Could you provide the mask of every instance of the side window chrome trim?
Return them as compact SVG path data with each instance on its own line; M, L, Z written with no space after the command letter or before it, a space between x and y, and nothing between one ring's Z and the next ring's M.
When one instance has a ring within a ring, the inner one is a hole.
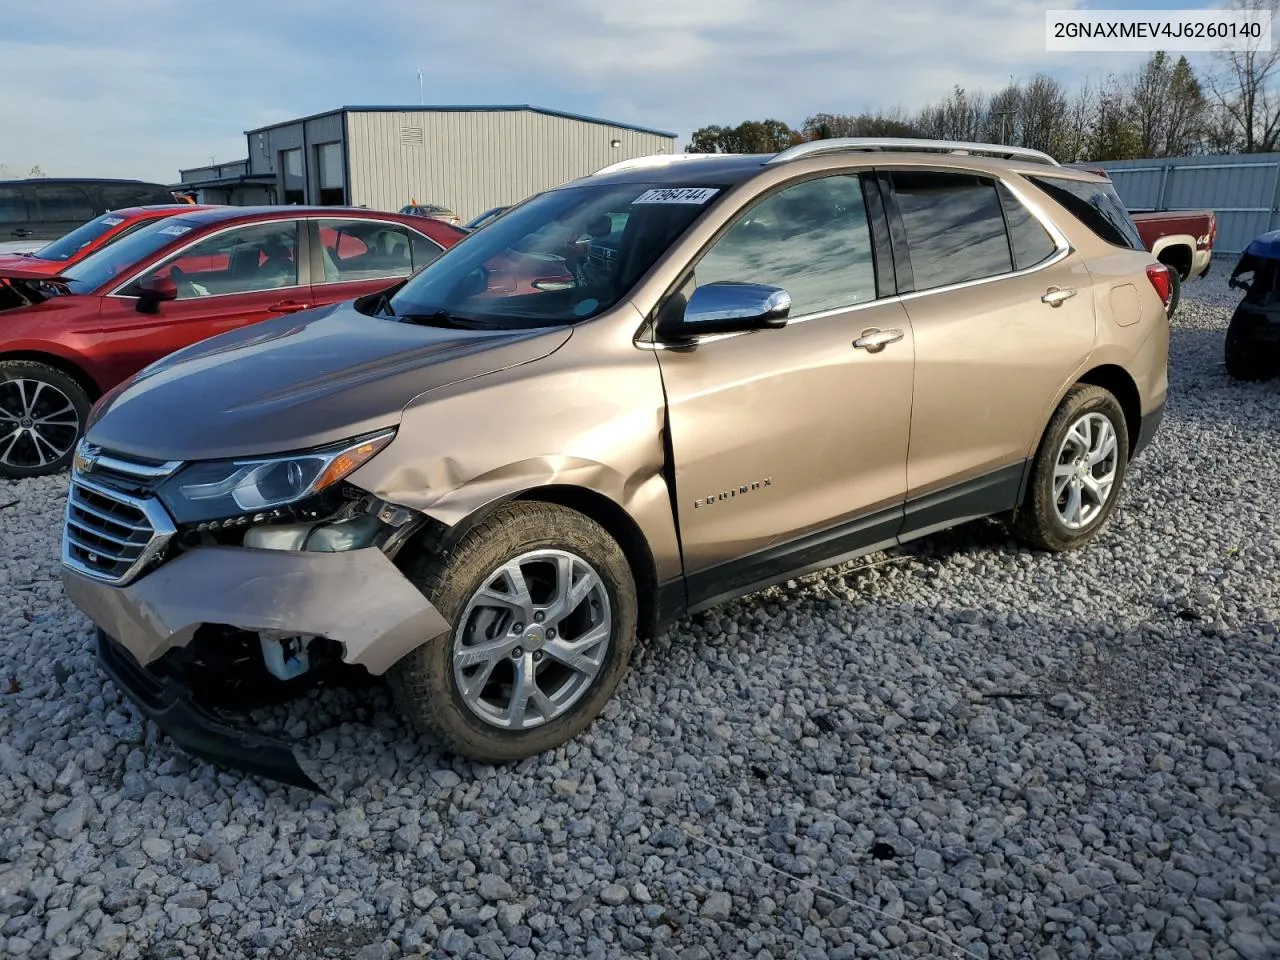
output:
M431 263L448 249L442 244L411 226L402 222L373 217L345 217L314 215L303 218L307 221L314 221L317 225L317 236L320 229L319 224L323 222L339 222L372 223L401 228L407 233L422 239L436 248L439 252L436 257L419 267L411 267L410 273L380 276L354 278L340 278L332 280L322 278L317 282L313 282L311 286L328 286L347 283L362 283L386 280L392 281L414 276L417 272ZM414 237L409 237L411 246ZM410 254L412 263L412 246ZM324 247L323 241L319 244Z
M1066 236L1040 205L1026 195L1019 187L1000 176L993 176L994 180L1005 187L1046 231L1056 245L1054 253L1038 263L1026 268L924 290L887 296L862 303L788 318L787 327L812 320L856 312L870 307L893 303L900 303L917 298L969 288L988 283L1030 275L1056 265L1073 253L1074 249ZM648 350L679 350L745 335L752 330L732 333L715 334L677 343L636 339L635 343L638 348Z
M1074 249L1066 236L1052 219L1046 214L1041 206L1031 199L1017 186L997 174L993 179L1008 190L1014 197L1048 233L1055 245L1054 253L1040 262L1019 270L1014 270L989 276L902 294L893 299L904 301L946 292L970 288L983 284L1030 275L1055 265L1073 253Z
M273 223L293 223L295 230L295 241L294 245L295 257L301 244L300 218L281 217L277 219L267 220L256 223L243 223L231 225L204 235L188 242L163 259L137 272L111 290L106 296L126 300L136 300L140 298L121 294L120 291L126 288L152 271L171 263L199 244L235 230L267 225ZM295 284L288 287L268 289L294 289L311 286L309 284ZM201 300L222 296L243 295L229 293L212 295Z

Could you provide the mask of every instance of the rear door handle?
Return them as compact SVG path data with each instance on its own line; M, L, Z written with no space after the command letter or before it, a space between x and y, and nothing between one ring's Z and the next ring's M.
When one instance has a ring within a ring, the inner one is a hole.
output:
M852 343L854 348L867 350L870 354L882 351L886 345L902 339L905 335L901 329L881 330L877 328L870 328L863 331L862 335Z
M272 305L267 308L269 312L280 313L284 314L302 311L310 308L312 304L298 302L291 300L282 300Z
M1077 293L1076 288L1066 288L1050 287L1046 293L1040 297L1042 301L1054 307L1058 307L1069 298L1074 297Z

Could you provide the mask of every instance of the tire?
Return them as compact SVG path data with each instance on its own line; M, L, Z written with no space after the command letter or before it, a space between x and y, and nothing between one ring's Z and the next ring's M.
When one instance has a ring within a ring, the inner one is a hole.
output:
M1014 515L1012 526L1015 536L1030 547L1056 552L1064 552L1081 548L1095 538L1114 510L1120 496L1129 460L1128 430L1122 408L1114 396L1103 388L1091 385L1078 385L1069 390L1048 424L1036 455L1023 502ZM1103 419L1108 422L1115 441L1110 454L1091 468L1085 465L1094 481L1092 489L1082 477L1066 479L1059 495L1056 488L1058 466L1075 466L1078 443L1073 432L1079 424L1088 423L1090 440L1100 439ZM1101 489L1096 481L1107 476L1112 478L1099 506L1094 491ZM1081 509L1078 513L1070 509L1072 487L1079 490ZM1074 526L1064 519L1064 514L1080 525Z
M1172 265L1167 265L1171 288L1169 306L1166 308L1167 316L1170 320L1174 317L1180 302L1181 290L1183 281L1179 270Z
M14 479L55 474L69 467L91 406L85 389L73 378L57 368L36 361L0 360L0 477Z
M1275 345L1258 341L1256 333L1267 321L1251 313L1238 310L1233 316L1225 336L1224 347L1224 359L1227 373L1233 379L1252 382L1264 381L1275 377L1280 370L1280 352Z
M636 640L638 603L632 571L620 547L601 526L580 513L555 504L512 503L502 507L467 533L450 556L425 555L412 560L405 573L453 627L447 638L421 646L393 666L387 676L399 709L419 730L439 738L448 751L485 762L509 762L545 752L573 739L595 719L612 695L626 669ZM578 585L585 583L588 570L597 580L563 618L553 617L545 590L552 571L561 583L566 563L571 563ZM546 705L528 697L523 729L504 728L496 714L519 698L509 696L518 670L532 671ZM531 602L518 613L514 604L483 602L478 591L499 582L510 593L509 563L526 557L521 570ZM554 645L564 652L564 634L580 639L590 631L607 629L607 639L573 654L581 665L597 661L593 675L570 669L550 651ZM455 670L455 652L467 649L479 628L488 628L481 639L498 649L498 656L480 657L473 663ZM468 699L461 684L483 676L490 679ZM525 623L536 605L546 610L546 619ZM548 691L563 703L555 704L545 698Z

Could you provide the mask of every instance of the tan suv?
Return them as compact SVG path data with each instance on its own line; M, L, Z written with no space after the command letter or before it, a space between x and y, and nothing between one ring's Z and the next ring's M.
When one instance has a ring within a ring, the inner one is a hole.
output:
M1129 461L1153 436L1166 400L1168 273L1144 247L1109 182L1028 150L926 141L826 140L767 156L663 156L625 162L530 198L387 292L229 332L169 356L113 391L96 406L71 476L62 562L67 593L99 627L99 659L118 685L192 753L310 787L289 745L223 726L207 709L229 691L287 691L351 671L385 674L406 716L461 754L502 762L547 750L578 734L617 687L637 638L652 637L677 618L788 578L982 516L1002 516L1026 543L1060 552L1094 539L1116 506Z

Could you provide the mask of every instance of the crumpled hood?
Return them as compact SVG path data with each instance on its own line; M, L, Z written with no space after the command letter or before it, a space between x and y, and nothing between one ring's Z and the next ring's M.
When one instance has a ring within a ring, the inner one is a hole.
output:
M423 326L363 315L348 302L246 326L181 350L150 366L104 398L87 432L87 441L117 453L159 461L213 459L300 450L348 438L398 423L403 406L425 391L543 358L565 344L573 332L566 328L505 331L471 331Z

